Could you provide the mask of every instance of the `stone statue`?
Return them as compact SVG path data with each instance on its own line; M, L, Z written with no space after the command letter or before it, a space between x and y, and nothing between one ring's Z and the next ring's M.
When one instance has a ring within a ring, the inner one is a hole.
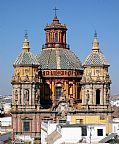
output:
M39 88L36 90L35 99L38 103L39 101L40 103L40 90Z
M57 108L58 114L60 114L62 118L64 118L68 112L69 110L68 104L66 102L63 102L59 103L59 104Z
M29 90L26 90L26 100L29 101Z
M26 89L24 94L25 104L28 104L29 102L29 91L30 90Z
M25 81L29 81L29 78L27 74L25 77Z

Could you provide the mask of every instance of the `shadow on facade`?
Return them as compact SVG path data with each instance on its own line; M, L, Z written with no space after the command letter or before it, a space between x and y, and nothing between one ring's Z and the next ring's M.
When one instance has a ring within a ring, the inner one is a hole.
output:
M52 92L50 88L49 84L46 83L45 79L43 79L41 86L41 92L40 97L41 95L41 101L40 101L42 108L51 108L52 106L52 102L51 98Z

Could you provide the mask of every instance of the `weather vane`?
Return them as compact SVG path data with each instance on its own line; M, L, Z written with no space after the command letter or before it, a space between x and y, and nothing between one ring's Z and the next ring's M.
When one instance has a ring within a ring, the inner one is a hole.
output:
M56 18L56 14L57 10L60 10L55 7L53 10L55 11L55 16Z

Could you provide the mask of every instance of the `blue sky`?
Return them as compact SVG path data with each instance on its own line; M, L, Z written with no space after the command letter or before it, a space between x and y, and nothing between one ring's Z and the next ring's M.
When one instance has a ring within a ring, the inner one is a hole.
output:
M112 82L111 89L111 94L119 94L119 89L118 85L119 81L119 75L118 77L119 71L119 0L0 0L0 95L7 95L11 94L11 81L13 73L13 69L12 65L19 52L22 50L22 44L24 37L25 30L27 30L29 38L31 51L35 54L37 54L41 51L41 47L45 42L45 35L44 28L47 23L51 23L54 16L54 12L52 9L56 6L59 10L57 11L57 15L61 23L66 24L68 28L67 35L67 43L70 44L71 50L76 53L76 54L80 59L83 63L86 57L91 51L94 32L96 29L101 50L104 54L110 64L110 68L109 71Z

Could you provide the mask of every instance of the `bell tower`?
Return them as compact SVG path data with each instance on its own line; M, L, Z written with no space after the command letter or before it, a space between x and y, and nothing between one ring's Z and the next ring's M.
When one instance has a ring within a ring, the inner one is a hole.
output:
M13 130L13 136L12 138L13 142L16 142L18 138L24 141L25 141L25 137L30 137L28 138L32 140L32 138L41 136L40 135L40 116L38 113L38 112L40 108L40 83L39 68L38 70L39 64L36 58L30 51L29 43L27 34L26 32L24 39L23 46L22 50L17 57L13 65L14 69L14 72L12 80L12 110Z
M93 41L92 46L92 53L87 56L85 61L83 65L84 69L84 73L81 81L82 89L82 105L84 106L88 106L91 108L89 109L94 109L98 107L98 110L103 109L107 109L109 104L110 91L110 87L111 81L108 72L109 64L100 49L99 44L97 37L97 33L95 32Z

